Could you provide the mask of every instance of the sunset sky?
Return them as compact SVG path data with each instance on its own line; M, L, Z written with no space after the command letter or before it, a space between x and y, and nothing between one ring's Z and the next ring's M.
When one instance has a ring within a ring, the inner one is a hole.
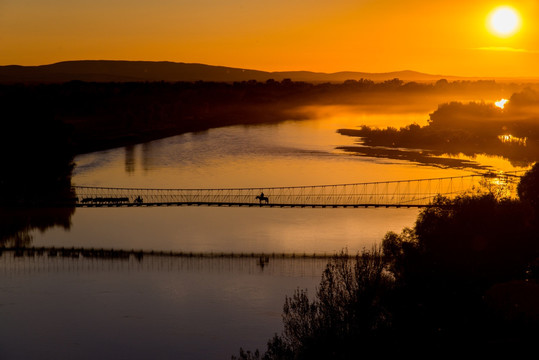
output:
M42 65L67 60L97 59L190 62L271 71L304 70L326 72L349 71L382 72L405 70L414 70L434 74L469 76L512 76L539 77L539 0L498 1L494 0L406 0L226 0L91 0L0 0L0 65ZM490 11L501 5L511 6L520 16L519 28L513 35L501 36L488 29L487 22Z

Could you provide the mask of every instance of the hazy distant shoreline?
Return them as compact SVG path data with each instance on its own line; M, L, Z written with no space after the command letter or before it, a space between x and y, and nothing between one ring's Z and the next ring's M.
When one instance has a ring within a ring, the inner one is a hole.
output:
M325 82L338 83L348 80L357 80L364 79L379 82L390 80L396 78L408 82L435 82L441 79L445 79L449 81L465 81L494 80L505 83L516 82L539 82L539 78L467 77L436 74L428 74L410 70L375 73L348 71L328 73L305 71L282 71L272 72L202 64L160 61L79 60L77 61L67 61L44 65L32 66L8 65L0 66L0 83L6 84L23 83L60 83L75 80L90 82L146 82L165 81L170 82L187 81L191 82L198 81L226 82L245 81L252 80L262 82L272 79L276 81L281 81L285 79L315 83L321 83Z
M393 107L397 109L419 103L422 108L434 110L441 103L458 98L476 98L478 94L487 99L495 100L502 96L510 97L514 92L519 91L528 84L504 84L493 81L450 81L443 79L433 83L406 82L400 79L393 79L380 82L365 79L349 80L339 83L310 83L286 79L281 81L271 80L260 82L255 80L236 82L96 82L74 81L44 84L0 84L0 105L5 116L3 122L16 122L27 131L32 131L35 123L40 123L40 128L47 128L47 122L59 121L67 126L74 153L79 154L136 144L185 133L203 131L213 128L234 125L247 125L313 118L306 107L333 105ZM22 138L25 134L15 134L15 138ZM9 128L4 135L9 138Z

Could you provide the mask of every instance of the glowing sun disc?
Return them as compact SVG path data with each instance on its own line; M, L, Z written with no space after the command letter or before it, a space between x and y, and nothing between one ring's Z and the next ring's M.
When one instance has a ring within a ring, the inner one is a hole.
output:
M496 35L503 37L506 37L512 35L518 31L521 22L520 17L517 11L511 7L507 6L500 6L491 12L488 18L488 26L491 32Z

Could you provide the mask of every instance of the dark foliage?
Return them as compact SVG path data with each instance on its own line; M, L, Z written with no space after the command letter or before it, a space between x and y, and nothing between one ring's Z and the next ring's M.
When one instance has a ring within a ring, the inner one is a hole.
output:
M511 327L501 317L493 316L492 310L485 301L486 293L496 285L509 283L513 281L527 281L531 287L537 278L530 271L530 267L539 256L539 239L537 230L527 204L519 201L496 199L492 194L463 196L451 201L441 198L434 203L434 207L424 210L419 216L413 233L405 232L401 235L391 234L386 236L384 247L391 259L391 269L397 280L393 309L396 333L404 333L413 338L419 336L442 346L452 343L472 346L487 346L497 341L514 340L514 333L508 332ZM528 330L529 334L536 333L538 323L532 322L520 330ZM519 336L519 344L527 338Z
M1 124L0 141L0 157L3 170L0 174L0 206L24 206L46 204L71 198L71 174L73 167L73 152L70 141L69 127L53 117L41 103L36 101L29 104L18 102L14 100L4 106L3 111L7 116Z
M514 355L533 346L539 333L539 221L532 207L537 203L539 165L537 163L522 179L518 189L521 199L513 200L495 196L493 192L464 195L453 200L438 197L432 205L421 212L413 229L407 228L399 234L390 232L384 237L381 252L359 255L354 261L342 256L331 260L324 272L315 300L309 300L306 291L297 290L292 297L286 299L283 311L284 333L268 343L273 350L260 356L265 359L351 359L366 355L418 355L476 351L484 355L507 349Z
M45 113L71 126L72 132L71 137L76 153L85 152L140 142L191 131L201 131L214 127L236 124L249 124L275 122L305 117L306 115L297 109L309 105L340 104L398 105L415 101L415 97L421 94L421 102L430 102L434 106L451 94L484 93L498 93L522 87L516 84L504 85L486 81L465 81L429 83L405 83L398 79L380 82L368 80L350 80L341 84L323 83L315 84L285 79L281 81L203 82L93 82L72 81L65 83L0 85L0 105L2 109L14 102L19 109L35 109L41 119ZM2 122L9 122L8 115Z
M297 289L292 296L286 298L283 310L284 333L280 336L276 335L268 343L268 350L259 358L264 359L334 359L355 358L366 352L378 353L392 322L391 315L387 307L386 299L393 286L393 278L386 270L381 251L376 249L371 252L366 251L353 257L344 252L332 258L327 265L314 299L310 299L306 290ZM253 353L240 350L240 359L259 359ZM359 347L358 339L362 339Z
M521 201L528 203L534 210L537 216L539 216L539 166L536 165L522 177L518 185L517 189L518 195Z
M339 358L343 354L350 356L358 351L356 344L358 338L368 339L374 348L377 337L382 335L389 326L391 320L384 301L385 295L391 287L392 279L384 270L381 252L376 250L370 253L364 252L351 260L345 252L331 259L324 272L314 300L310 301L306 292L298 289L291 298L286 299L283 312L284 331L283 340L298 358Z
M53 115L45 94L28 94L24 97L20 96L20 88L14 87L11 92L1 94L0 101L2 108L2 116L0 122L0 161L2 168L0 172L0 246L28 246L32 242L29 233L33 228L43 230L52 226L61 226L69 229L71 216L74 212L72 205L74 201L71 185L74 152L71 140L71 128Z

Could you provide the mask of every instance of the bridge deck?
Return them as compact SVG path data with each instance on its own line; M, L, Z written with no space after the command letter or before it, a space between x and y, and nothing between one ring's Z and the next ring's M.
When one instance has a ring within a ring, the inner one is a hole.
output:
M74 205L78 207L122 207L145 206L224 206L270 207L337 208L391 207L397 208L428 207L438 194L451 199L465 193L482 188L500 195L510 197L515 195L515 184L521 177L511 174L496 174L489 173L456 177L362 183L329 185L255 188L197 189L159 189L94 187L86 186L74 186L73 191L76 196Z
M156 207L179 206L199 206L222 207L258 207L281 208L382 208L419 208L430 207L430 204L374 204L370 203L362 204L289 204L280 203L260 204L252 203L222 202L153 202L151 203L93 203L85 204L77 203L75 207Z

